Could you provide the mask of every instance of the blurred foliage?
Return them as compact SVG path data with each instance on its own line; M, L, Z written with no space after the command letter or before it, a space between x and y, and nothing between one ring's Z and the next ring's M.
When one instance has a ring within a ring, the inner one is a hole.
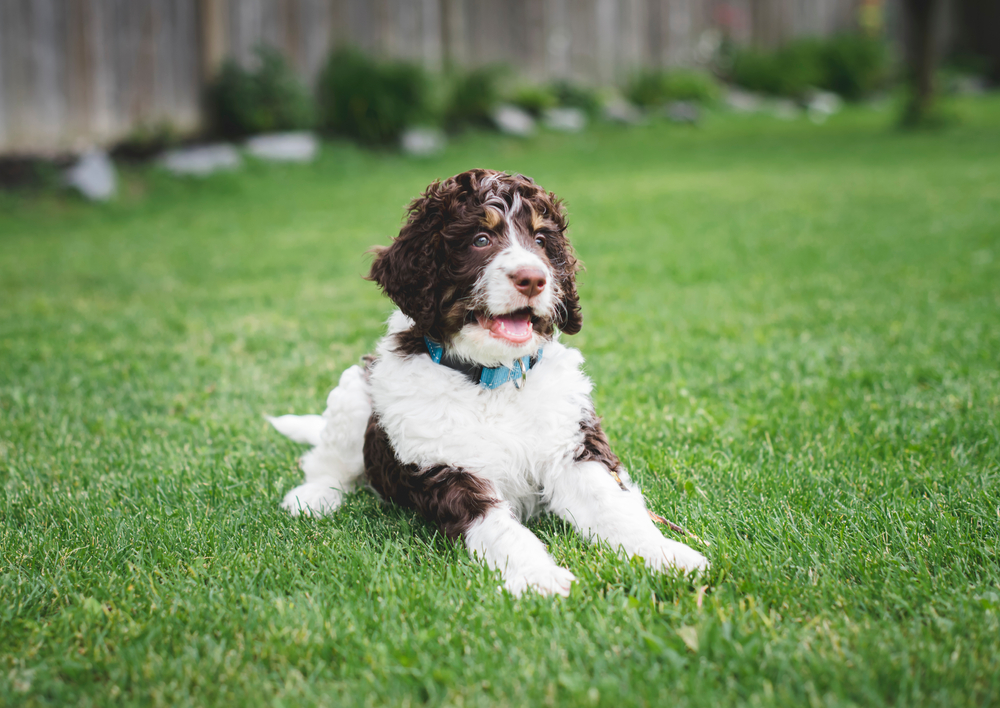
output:
M643 70L634 75L626 88L625 94L628 99L637 105L644 107L653 107L677 100L693 101L704 104L710 104L717 100L720 94L720 88L716 80L706 72L694 70Z
M449 77L450 85L443 113L445 126L452 131L475 126L487 126L491 124L491 115L501 97L500 83L507 69L498 65L490 65L463 72L456 72Z
M586 86L564 80L560 80L551 83L551 90L556 99L559 106L579 109L591 116L597 115L601 107L601 101L597 91Z
M885 45L879 40L861 35L845 34L833 37L825 43L822 64L824 73L823 82L819 87L835 92L849 100L860 100L880 87L888 78L888 61Z
M315 121L314 104L308 92L277 49L261 46L256 51L258 66L250 71L232 60L226 61L207 94L213 132L223 137L232 139L263 132L304 129L312 127Z
M888 76L887 55L883 41L862 35L844 34L825 39L804 39L791 42L777 50L768 52L747 48L734 49L729 78L733 83L753 91L796 98L802 97L811 89L821 89L835 92L848 100L860 100L880 87Z
M559 101L549 86L535 84L523 84L516 87L509 97L510 103L518 107L537 118L546 110L556 107Z
M157 123L141 125L132 130L125 138L115 144L110 153L114 159L129 162L141 162L149 159L181 143L183 138L175 126L166 121Z
M328 132L349 137L370 145L394 143L408 126L434 120L431 82L424 70L415 64L401 61L387 62L375 60L354 49L340 49L332 54L320 78L318 96L321 127Z

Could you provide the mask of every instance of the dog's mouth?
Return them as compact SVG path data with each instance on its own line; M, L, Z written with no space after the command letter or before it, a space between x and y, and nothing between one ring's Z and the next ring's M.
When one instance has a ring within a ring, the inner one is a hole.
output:
M532 339L534 332L533 320L535 319L529 307L506 314L493 316L482 312L476 312L475 316L480 326L490 332L491 336L515 344L524 344Z

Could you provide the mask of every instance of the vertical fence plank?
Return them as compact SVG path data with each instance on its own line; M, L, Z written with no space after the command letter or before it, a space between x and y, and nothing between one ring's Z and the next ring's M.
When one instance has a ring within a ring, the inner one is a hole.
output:
M58 139L60 127L64 120L66 107L62 70L66 63L64 55L65 43L60 31L63 17L58 13L55 0L32 0L30 8L30 32L34 40L31 45L32 90L35 109L33 132L42 140Z
M332 45L332 19L333 3L328 0L301 0L298 20L301 42L302 72L307 85L312 87Z
M5 2L0 2L0 150L6 145L12 144L13 133L10 128L12 116L8 114L12 109L13 104L10 98L13 94L13 78L8 79L13 61L9 54L15 50L15 41L7 36L14 23L13 3Z
M595 40L596 70L592 76L597 82L607 84L612 83L616 77L616 69L617 39L619 35L618 22L617 0L595 0L592 15L595 26Z
M220 68L228 51L228 22L229 16L226 5L226 0L199 0L199 8L200 46L199 50L201 75L203 81L208 82L213 78Z

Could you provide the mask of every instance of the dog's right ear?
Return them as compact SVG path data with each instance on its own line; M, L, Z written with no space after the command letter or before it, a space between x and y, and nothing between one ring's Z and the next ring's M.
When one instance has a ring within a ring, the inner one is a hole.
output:
M374 247L375 258L367 279L374 281L402 312L413 320L421 332L429 332L438 317L440 252L443 247L442 229L444 224L444 218L440 183L436 182L428 187L424 194L409 204L407 221L390 247Z

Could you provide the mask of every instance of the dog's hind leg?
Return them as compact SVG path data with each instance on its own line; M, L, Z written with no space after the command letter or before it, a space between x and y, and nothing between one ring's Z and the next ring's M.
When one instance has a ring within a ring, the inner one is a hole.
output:
M270 420L276 429L294 440L311 443L315 446L301 458L301 466L305 474L305 483L288 492L280 505L293 515L323 516L332 513L342 504L343 495L355 488L364 473L363 448L365 430L372 410L365 371L360 366L353 366L342 373L337 387L330 392L323 416L284 416Z

